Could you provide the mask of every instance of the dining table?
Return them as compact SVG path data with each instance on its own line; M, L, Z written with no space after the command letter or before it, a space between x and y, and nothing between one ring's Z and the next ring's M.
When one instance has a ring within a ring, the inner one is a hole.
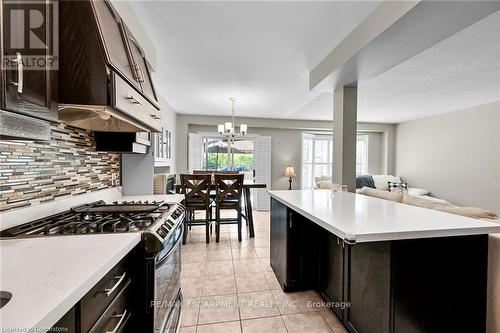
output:
M246 220L249 227L249 234L250 238L255 238L255 233L253 219L253 215L251 199L251 188L260 189L264 189L267 187L267 183L252 180L244 180L242 187L243 194L245 206L245 211L242 217ZM176 184L176 193L182 193L182 184ZM214 195L215 198L215 192Z

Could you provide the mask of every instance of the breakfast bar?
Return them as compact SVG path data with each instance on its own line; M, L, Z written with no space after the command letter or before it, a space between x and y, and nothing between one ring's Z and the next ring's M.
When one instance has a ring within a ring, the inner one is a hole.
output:
M283 291L311 289L317 290L331 309L350 332L364 333L393 332L485 332L488 258L488 233L500 233L499 224L426 209L352 193L326 190L299 190L295 191L269 191L271 198L271 265Z

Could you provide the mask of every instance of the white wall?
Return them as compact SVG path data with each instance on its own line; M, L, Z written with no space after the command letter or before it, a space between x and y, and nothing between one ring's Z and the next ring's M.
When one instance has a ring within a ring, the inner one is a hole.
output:
M368 135L369 148L368 151L368 174L375 175L383 174L387 171L384 169L383 156L384 149L383 142L383 132L359 132L360 134L364 134Z
M333 123L325 121L279 120L274 119L252 118L236 118L236 124L247 123L249 133L272 136L272 189L288 189L288 179L283 176L285 166L293 165L298 175L293 181L293 187L297 189L301 186L300 177L301 143L303 131L314 131L331 133ZM177 115L177 138L176 153L178 157L177 162L177 173L187 172L187 151L188 147L187 140L188 133L207 132L215 132L217 124L226 122L228 117ZM394 125L360 123L357 130L363 130L369 133L378 133L381 138L383 147L378 154L383 161L383 167L393 171L393 155L394 147L393 142L395 129ZM385 143L391 147L384 147Z
M460 206L474 206L489 209L500 214L500 101L417 120L398 124L396 131L396 172L406 181L410 187L418 187L430 190L433 195L447 200Z

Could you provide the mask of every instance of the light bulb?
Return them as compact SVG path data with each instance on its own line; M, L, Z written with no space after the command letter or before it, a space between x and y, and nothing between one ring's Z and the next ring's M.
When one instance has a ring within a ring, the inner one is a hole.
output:
M245 136L247 132L247 125L245 124L241 124L240 127L240 131L241 135Z
M112 115L105 111L98 113L98 117L101 119L106 120L110 119L111 116Z

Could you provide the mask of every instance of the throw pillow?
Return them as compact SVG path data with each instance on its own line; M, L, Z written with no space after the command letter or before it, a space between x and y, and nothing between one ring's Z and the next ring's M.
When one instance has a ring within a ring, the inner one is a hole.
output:
M331 189L332 187L332 182L330 181L319 181L317 184L317 188L320 189Z
M401 193L402 195L408 194L408 188L407 183L397 182L393 182L389 181L388 184L388 188L389 192Z
M375 183L372 176L368 175L361 175L356 177L356 188L359 189L363 188L364 187L376 188Z

